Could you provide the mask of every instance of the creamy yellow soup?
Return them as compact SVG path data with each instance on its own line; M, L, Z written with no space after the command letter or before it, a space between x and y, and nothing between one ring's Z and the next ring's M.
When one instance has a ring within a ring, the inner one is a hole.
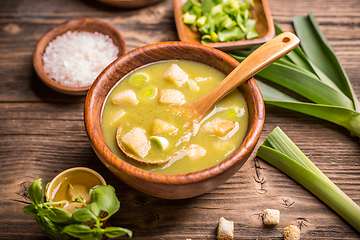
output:
M142 67L127 75L113 88L107 98L103 107L101 126L105 140L111 151L122 159L140 168L154 172L168 174L177 174L193 172L210 167L220 162L229 156L239 147L245 136L248 124L248 109L244 97L238 89L234 90L216 104L196 127L196 131L189 127L189 123L181 111L176 111L176 107L191 103L204 95L224 79L225 75L212 67L197 62L187 61L167 61L152 64ZM116 133L121 125L121 138L127 151L149 162L149 164L139 163L131 159L126 158L117 145ZM152 164L152 162L161 159L172 159L161 164Z

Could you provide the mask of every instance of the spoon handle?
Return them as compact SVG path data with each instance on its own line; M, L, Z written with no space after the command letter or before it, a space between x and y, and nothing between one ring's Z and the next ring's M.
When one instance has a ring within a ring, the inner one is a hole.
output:
M197 116L200 118L208 111L210 107L232 90L263 69L284 56L298 45L300 41L297 36L290 32L284 32L261 46L254 51L239 64L226 78L213 89L201 98L190 104L192 109L196 112Z

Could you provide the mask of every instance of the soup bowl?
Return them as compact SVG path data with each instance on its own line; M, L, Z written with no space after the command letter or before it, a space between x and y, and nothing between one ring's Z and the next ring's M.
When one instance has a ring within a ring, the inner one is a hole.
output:
M238 87L243 95L247 104L249 117L248 128L244 139L240 146L228 157L214 166L199 171L182 174L161 174L144 170L131 164L131 160L115 155L108 146L103 135L101 124L103 106L109 93L119 80L134 70L146 65L161 61L176 60L186 60L200 62L217 69L227 75L240 63L222 51L201 44L180 42L165 42L148 45L131 51L120 57L107 67L103 71L94 82L86 97L84 118L86 130L92 147L99 158L108 169L123 182L137 190L152 196L167 199L183 199L198 196L212 190L222 184L236 173L247 160L253 151L260 136L264 124L265 114L264 104L261 93L253 77Z

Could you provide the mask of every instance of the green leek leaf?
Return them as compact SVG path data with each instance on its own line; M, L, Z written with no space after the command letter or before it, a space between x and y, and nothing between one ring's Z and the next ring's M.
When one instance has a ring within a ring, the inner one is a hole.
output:
M256 153L258 156L284 173L296 181L320 199L350 224L358 231L360 231L360 207L353 201L316 167L287 136L278 126L269 135L262 146L260 146Z
M302 113L322 119L336 124L344 127L354 134L360 137L360 113L353 110L336 106L325 105L310 103L301 102L296 99L291 97L276 89L260 81L256 81L261 91L265 103L268 104L284 108Z
M286 57L293 63L303 69L305 69L315 74L315 72L312 68L310 64L302 50L301 50L298 45L294 50L287 54ZM282 33L284 33L283 32L279 26L275 23L274 22L276 36Z
M316 75L306 71L300 70L296 67L275 62L274 63L258 73L257 75L289 89L295 92L316 103L329 105L340 106L351 109L353 109L353 104L351 100L346 96L342 93L319 80ZM241 62L245 58L233 56L236 59Z
M43 196L42 193L42 189L41 185L43 181L44 180L40 178L40 179L35 180L29 187L29 197L31 201L35 204L40 204L42 200Z
M300 44L305 53L307 57L311 62L334 82L342 91L346 96L351 99L357 111L360 111L360 107L356 95L346 74L344 70L320 29L314 17L310 11L307 17L301 16L294 16L294 27L297 34L301 40Z

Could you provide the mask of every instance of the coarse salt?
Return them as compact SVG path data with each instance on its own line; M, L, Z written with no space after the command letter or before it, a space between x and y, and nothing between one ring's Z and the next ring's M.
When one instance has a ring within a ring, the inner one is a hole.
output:
M66 33L57 37L49 43L45 50L42 58L45 72L59 84L72 87L77 87L90 86L103 69L118 57L119 49L113 42L111 38L107 35L102 34L98 32L72 31L67 31Z

